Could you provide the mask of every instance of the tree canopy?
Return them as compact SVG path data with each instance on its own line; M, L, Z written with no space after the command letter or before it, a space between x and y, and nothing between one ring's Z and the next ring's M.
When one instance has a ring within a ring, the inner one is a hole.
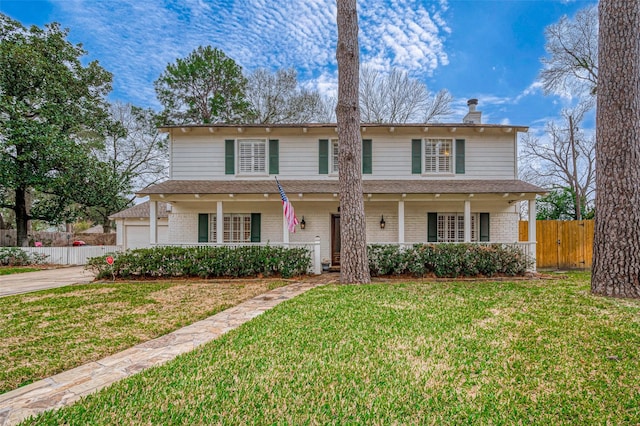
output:
M247 121L251 114L251 106L246 97L247 80L242 73L242 68L232 59L219 49L208 46L204 47L200 46L186 57L177 59L175 63L168 64L165 70L154 83L157 98L164 108L161 117L163 124L205 124L239 122Z
M361 70L359 89L359 104L361 112L362 121L366 123L423 123L432 122L451 114L451 103L453 99L448 91L442 90L435 95L431 93L423 82L410 77L407 72L396 69L387 74L366 67Z
M301 88L298 83L296 70L292 68L277 70L274 74L265 69L258 69L248 76L247 97L250 103L254 122L262 124L293 123L306 123L322 121L327 114L327 106L318 91Z
M109 122L104 98L111 89L111 75L94 60L84 66L79 59L86 54L80 45L74 45L66 39L68 32L56 23L46 25L44 29L33 26L27 29L18 22L0 14L0 182L1 206L15 211L19 246L26 243L27 220L40 219L55 223L63 222L72 212L69 207L82 191L82 182L90 178L85 175L90 158L90 144L98 139ZM27 203L28 195L36 199L30 209Z
M597 91L598 79L598 11L597 6L589 6L578 11L573 19L565 15L558 22L547 27L545 31L546 42L544 47L549 55L541 59L543 66L540 77L545 93L552 93L562 95L578 96L587 94L595 95Z

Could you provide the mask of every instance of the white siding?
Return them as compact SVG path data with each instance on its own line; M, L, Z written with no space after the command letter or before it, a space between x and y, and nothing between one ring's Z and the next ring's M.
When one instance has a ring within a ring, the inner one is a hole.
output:
M515 148L515 132L511 133L488 131L482 133L472 130L453 133L440 130L414 134L396 134L384 129L368 130L363 135L363 139L372 139L372 175L363 175L365 179L516 179ZM286 179L336 179L335 175L322 175L318 174L319 140L336 138L336 133L328 129L317 130L304 134L298 128L299 134L278 134L274 128L268 134L257 129L251 129L253 133L239 136L236 134L177 132L173 135L171 161L172 179L181 180L205 180L210 179L233 180L237 176L225 174L225 140L231 139L260 137L279 140L279 177ZM465 139L466 167L466 174L434 174L423 176L411 173L411 139L428 138L438 138ZM267 174L259 176L242 176L243 179L249 178L264 179ZM236 154L236 171L238 170Z

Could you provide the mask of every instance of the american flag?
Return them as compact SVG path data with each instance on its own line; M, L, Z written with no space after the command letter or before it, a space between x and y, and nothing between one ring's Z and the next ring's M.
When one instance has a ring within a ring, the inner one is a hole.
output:
M291 203L287 197L277 178L276 177L276 182L280 193L283 205L283 210L284 216L287 222L289 232L295 232L295 227L299 223L297 218L295 215L294 209Z

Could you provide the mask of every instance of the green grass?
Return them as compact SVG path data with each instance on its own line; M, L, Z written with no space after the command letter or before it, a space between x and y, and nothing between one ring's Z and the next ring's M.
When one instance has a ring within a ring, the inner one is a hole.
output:
M2 266L4 267L0 267L0 276L3 275L7 275L19 273L30 272L39 271L42 269L30 267L6 267Z
M417 282L321 287L283 304L218 339L165 365L125 380L60 411L46 413L27 424L470 424L637 424L640 420L640 302L595 297L589 294L589 275L578 273L561 280L502 282Z
M0 394L32 382L123 350L136 344L152 339L236 305L242 301L287 283L281 280L261 280L257 279L240 282L210 280L161 282L151 281L135 283L108 283L70 286L44 291L0 298Z

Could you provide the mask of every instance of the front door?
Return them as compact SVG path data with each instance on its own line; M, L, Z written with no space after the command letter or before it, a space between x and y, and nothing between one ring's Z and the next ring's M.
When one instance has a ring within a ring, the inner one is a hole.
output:
M331 260L332 266L339 266L340 264L341 238L340 240L340 214L331 214Z

